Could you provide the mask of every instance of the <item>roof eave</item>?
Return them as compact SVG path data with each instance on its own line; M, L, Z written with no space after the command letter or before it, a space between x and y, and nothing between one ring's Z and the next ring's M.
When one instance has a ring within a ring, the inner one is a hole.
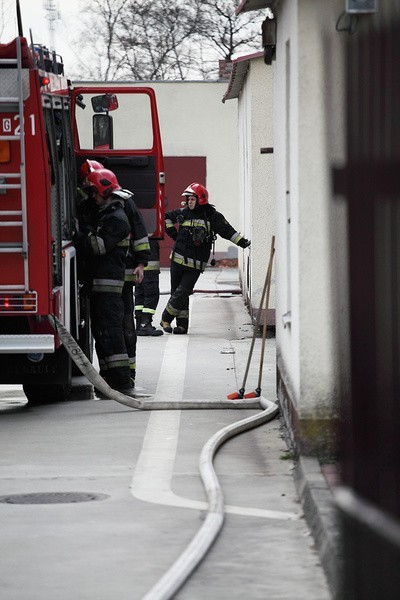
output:
M226 100L238 98L243 87L244 81L245 81L249 66L251 60L263 56L263 51L240 57L232 61L232 68L228 84L228 88L222 99L223 104Z
M241 0L239 5L236 10L236 15L239 15L241 13L250 11L254 10L258 10L262 9L269 8L274 12L279 4L279 0Z

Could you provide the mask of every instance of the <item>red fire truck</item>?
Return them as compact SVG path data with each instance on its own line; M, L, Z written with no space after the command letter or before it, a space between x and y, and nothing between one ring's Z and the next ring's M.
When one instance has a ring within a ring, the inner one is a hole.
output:
M147 225L149 236L162 238L164 203L164 171L161 141L154 90L148 87L118 86L73 87L65 76L61 57L43 47L30 44L21 36L7 44L0 44L0 384L21 384L30 403L64 399L69 393L74 369L70 359L48 318L52 314L59 319L78 342L87 356L91 357L90 315L79 281L76 253L71 241L76 206L79 168L87 158L94 159L115 172L122 187L130 189Z

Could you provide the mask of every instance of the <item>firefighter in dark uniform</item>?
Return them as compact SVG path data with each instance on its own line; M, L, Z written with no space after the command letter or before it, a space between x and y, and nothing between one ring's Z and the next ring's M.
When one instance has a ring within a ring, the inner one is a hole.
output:
M130 225L123 206L123 201L113 193L120 188L115 176L112 172L105 169L100 169L89 172L84 182L84 187L90 194L98 208L97 212L91 211L91 222L86 217L85 228L75 233L73 240L77 249L78 257L82 257L85 265L86 283L90 296L92 330L100 366L100 373L111 387L128 395L134 395L134 387L131 381L129 363L123 331L124 309L122 299L122 292L124 283L126 259L130 242Z
M250 241L246 239L231 226L222 214L217 211L214 206L208 203L209 194L206 188L198 183L192 183L184 191L182 195L186 197L187 207L170 211L165 214L166 233L175 240L171 255L171 295L161 317L161 326L166 333L186 334L189 326L189 298L199 277L206 267L210 255L212 244L218 234L222 237L243 248L250 246ZM172 328L171 323L176 318L176 327ZM178 223L178 230L174 225Z
M125 281L122 293L122 297L124 305L124 313L123 328L130 367L131 378L134 383L136 374L136 360L137 334L134 317L135 307L134 287L142 284L144 276L144 270L147 266L150 258L150 246L146 228L141 215L133 200L133 193L127 190L121 189L115 192L115 193L124 200L124 208L130 224L131 232L130 250L126 262Z
M144 277L142 282L135 287L135 314L137 335L142 336L159 336L163 334L163 330L157 329L151 324L159 301L160 293L159 285L160 267L160 261L159 256L160 252L160 248L158 240L149 238L150 248L150 259L147 265L144 269Z
M146 227L133 199L133 193L120 187L114 173L113 175L118 186L113 192L114 196L119 197L123 202L124 209L129 221L131 232L129 251L126 260L124 283L122 294L124 309L123 329L129 362L131 380L134 384L136 375L136 358L137 338L134 317L134 286L141 283L144 275L143 271L147 264L150 257L150 247ZM82 165L80 171L80 177L81 181L85 181L87 174L95 170L104 169L103 165L96 161L87 159ZM90 198L86 206L90 206Z

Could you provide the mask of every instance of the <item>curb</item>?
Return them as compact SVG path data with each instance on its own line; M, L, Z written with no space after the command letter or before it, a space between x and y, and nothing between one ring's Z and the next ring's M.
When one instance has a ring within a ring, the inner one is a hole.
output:
M306 521L314 538L317 551L327 579L332 598L337 598L339 587L340 558L339 545L339 536L333 494L321 470L320 464L316 458L301 456L295 460L294 480Z

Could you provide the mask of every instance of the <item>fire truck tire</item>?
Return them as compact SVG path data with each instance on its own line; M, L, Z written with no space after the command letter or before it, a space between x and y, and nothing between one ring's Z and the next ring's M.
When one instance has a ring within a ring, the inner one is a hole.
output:
M32 406L63 401L67 399L71 391L71 385L67 384L52 384L48 385L34 384L24 384L23 389L28 401L28 404Z

